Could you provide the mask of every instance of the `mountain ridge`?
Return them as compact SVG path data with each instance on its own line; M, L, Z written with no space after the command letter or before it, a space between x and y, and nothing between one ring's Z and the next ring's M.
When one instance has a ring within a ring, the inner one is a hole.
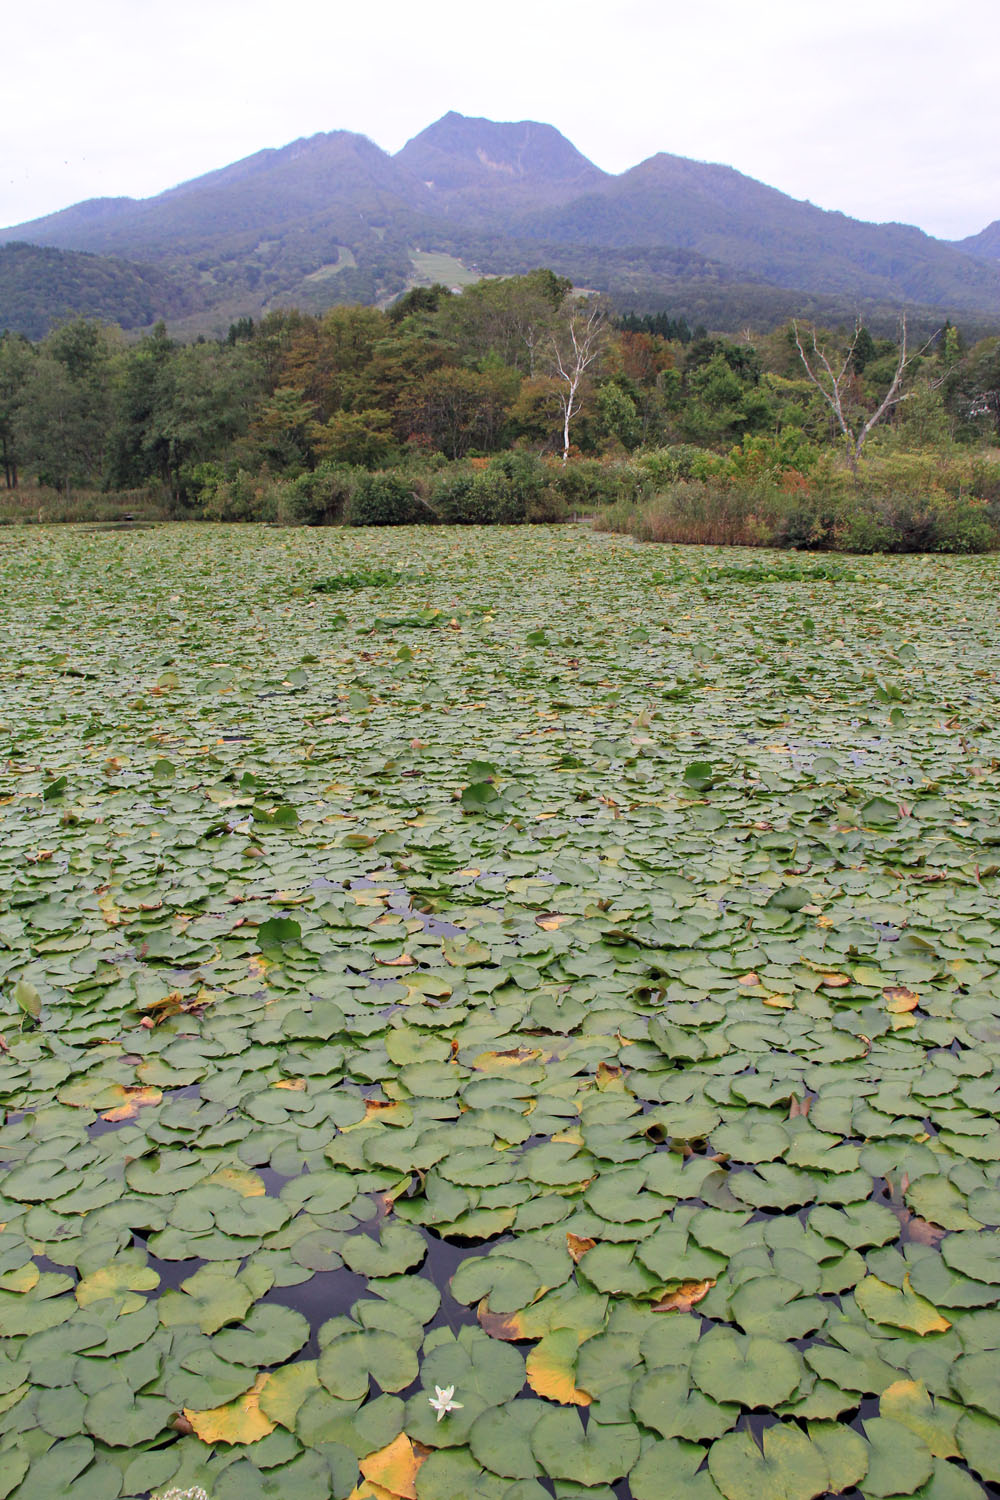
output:
M316 311L337 301L385 302L441 265L441 275L508 274L545 249L576 282L605 291L622 306L630 298L682 310L686 287L711 303L711 284L758 286L843 305L843 317L862 306L917 307L950 315L971 314L1000 322L1000 222L958 244L935 239L914 226L870 223L796 199L731 167L658 152L618 175L603 172L553 126L535 121L499 122L449 111L390 155L366 136L346 130L319 133L261 151L144 199L114 197L88 200L0 232L0 238L160 267L175 288L186 282L201 321L253 314L295 302ZM660 251L670 259L670 274L658 277L653 263ZM747 293L747 320L757 304ZM10 321L0 301L0 328ZM683 256L697 258L685 272Z

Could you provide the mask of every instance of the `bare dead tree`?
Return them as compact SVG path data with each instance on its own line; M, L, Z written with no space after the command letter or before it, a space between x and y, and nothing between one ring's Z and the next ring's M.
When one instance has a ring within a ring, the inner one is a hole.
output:
M863 325L859 318L839 369L818 342L815 326L809 330L810 354L805 349L797 321L792 324L796 346L807 376L820 393L833 415L844 441L847 461L852 473L856 474L863 447L870 433L889 411L913 394L903 389L907 370L918 357L923 354L936 335L915 351L908 351L907 326L905 314L900 318L900 344L898 360L889 389L873 413L849 410L849 391L853 358Z
M604 306L596 299L588 302L581 298L567 304L559 319L560 325L550 338L549 351L553 370L560 383L558 396L563 422L562 462L567 463L570 445L570 423L581 407L584 381L589 370L593 367L602 351L607 325L607 315Z

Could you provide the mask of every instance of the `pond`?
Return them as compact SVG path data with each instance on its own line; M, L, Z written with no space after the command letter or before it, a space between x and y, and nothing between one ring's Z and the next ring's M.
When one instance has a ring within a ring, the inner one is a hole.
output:
M113 1500L202 1487L211 1500L587 1500L805 1500L832 1495L962 1500L1000 1493L1000 1130L1000 810L996 558L824 559L709 549L647 549L575 528L348 531L188 525L129 531L8 530L0 572L0 1037L0 1500Z

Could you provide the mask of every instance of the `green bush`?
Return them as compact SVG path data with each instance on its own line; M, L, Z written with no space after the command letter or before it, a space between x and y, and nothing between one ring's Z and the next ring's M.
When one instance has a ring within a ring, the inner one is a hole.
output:
M986 502L990 521L995 527L1000 528L1000 457L977 455L969 462L969 490L972 496Z
M324 463L311 473L304 474L289 484L279 506L278 519L282 524L316 526L336 524L342 520L363 470L344 464Z
M475 490L476 473L470 470L440 474L433 486L429 502L438 518L446 524L478 524L482 518L477 514L478 502Z
M775 518L769 540L772 546L798 550L821 550L833 544L838 528L838 512L828 499L796 496L789 502L789 508ZM874 548L860 548L856 550L878 550Z
M922 552L979 553L987 551L997 544L996 532L988 517L986 503L967 497L955 498L939 493L919 499L906 495L890 495L876 501L876 511L884 516L891 535L891 543L885 550L896 552Z
M347 502L344 514L345 523L350 526L391 526L425 522L433 518L412 489L392 473L364 473L357 478Z
M639 454L635 460L636 466L659 487L680 479L707 479L724 467L725 461L718 455L694 444L673 444Z
M448 524L472 525L521 524L527 522L558 521L566 518L566 509L551 480L550 471L532 454L511 452L491 461L485 469L455 469L439 476L432 491L429 503L440 520Z
M273 522L277 520L279 504L289 487L286 483L276 480L267 473L251 473L238 468L231 476L212 475L199 494L201 517L206 520L233 522Z
M431 503L441 520L449 524L508 525L521 524L526 520L528 497L509 475L492 467L483 471L444 479L435 487Z
M830 543L838 550L854 554L869 554L892 551L893 535L889 522L885 516L878 514L874 508L859 504L841 513Z
M513 488L522 494L526 502L540 494L550 482L549 470L537 455L529 452L512 450L492 458L484 473L497 481L503 479Z
M570 515L564 502L553 485L548 485L527 501L525 520L531 524L555 523L564 522L570 519Z
M568 463L549 466L547 478L552 489L565 506L577 514L591 510L596 506L611 505L626 497L623 490L630 494L635 491L639 470L635 464L606 464L596 460L579 459Z

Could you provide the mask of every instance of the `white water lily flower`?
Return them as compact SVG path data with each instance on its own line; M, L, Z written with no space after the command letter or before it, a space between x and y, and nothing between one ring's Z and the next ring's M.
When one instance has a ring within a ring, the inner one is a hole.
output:
M463 1409L463 1404L453 1400L455 1389L454 1385L444 1388L435 1386L435 1397L428 1398L430 1404L436 1413L436 1418L438 1422L451 1411Z

